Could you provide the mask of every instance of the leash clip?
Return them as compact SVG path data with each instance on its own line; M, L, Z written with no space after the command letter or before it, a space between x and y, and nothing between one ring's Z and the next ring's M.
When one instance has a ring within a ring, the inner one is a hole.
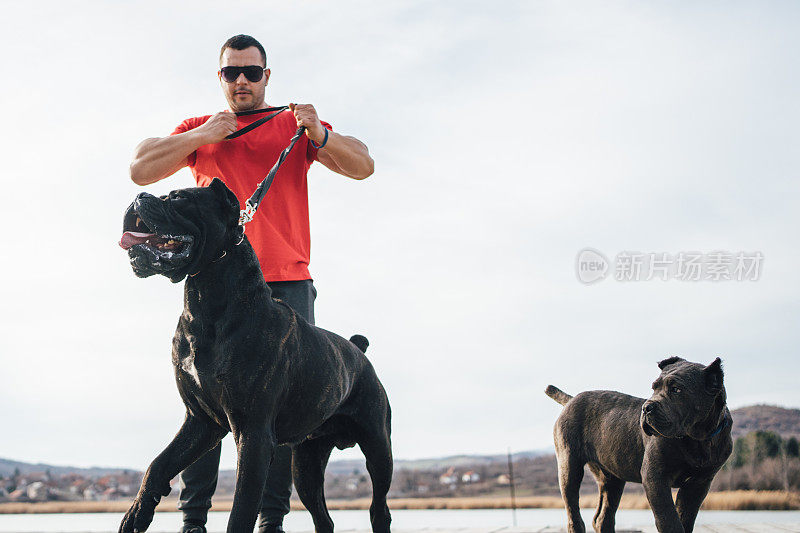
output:
M239 225L243 226L247 223L253 220L256 211L257 205L251 204L250 200L247 200L245 204L245 208L240 211Z

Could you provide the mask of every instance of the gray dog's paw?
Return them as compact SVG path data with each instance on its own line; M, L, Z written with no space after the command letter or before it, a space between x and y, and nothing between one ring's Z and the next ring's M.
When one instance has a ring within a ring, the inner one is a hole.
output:
M119 529L119 533L140 533L146 531L152 521L157 503L149 500L147 504L137 497L137 498L125 515Z

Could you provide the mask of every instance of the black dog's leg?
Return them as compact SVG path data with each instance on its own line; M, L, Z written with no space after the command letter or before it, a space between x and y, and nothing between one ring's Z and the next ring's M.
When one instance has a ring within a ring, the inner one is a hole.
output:
M170 492L170 480L218 443L228 431L214 424L209 420L187 414L183 424L167 448L153 461L145 474L139 491L132 505L124 517L119 529L119 533L144 532L150 525L155 509L161 498Z
M598 507L593 519L593 527L597 533L614 533L615 529L615 514L618 508L625 484L625 482L613 476L607 475L597 466L589 465L597 481L600 494Z
M391 515L387 504L386 497L390 487L393 470L393 461L390 441L388 431L383 430L359 440L359 445L366 458L366 464L373 486L373 497L370 508L370 516L373 533L390 533Z
M584 475L584 463L565 450L558 450L557 461L558 459L559 482L560 488L567 512L568 518L568 529L569 533L585 533L585 526L580 514L579 497L580 486Z
M227 533L237 533L253 531L258 515L262 496L275 445L272 435L266 431L247 430L247 433L239 434L236 439L238 456L237 467L237 477L232 509L227 528Z
M300 443L293 449L293 477L298 496L311 515L317 533L330 533L334 532L333 523L327 509L324 493L324 473L329 457L334 445L332 437L326 436Z
M673 501L670 486L665 480L666 477L663 472L658 471L646 470L643 473L643 483L646 495L651 508L654 514L656 526L659 533L685 533L677 512Z
M680 488L677 495L676 502L677 511L685 532L689 533L693 531L694 523L700 508L710 488L710 481L702 483L693 483L687 484Z

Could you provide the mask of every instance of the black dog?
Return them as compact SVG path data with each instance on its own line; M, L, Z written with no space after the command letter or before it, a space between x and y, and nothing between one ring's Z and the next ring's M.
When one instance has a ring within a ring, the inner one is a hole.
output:
M217 179L209 187L178 190L161 199L142 192L126 212L121 246L128 250L134 272L141 278L160 273L177 283L189 275L185 284L184 309L173 340L172 356L178 388L187 409L185 421L173 440L148 468L136 499L122 521L119 532L145 531L151 522L156 505L170 490L170 480L220 441L229 431L234 434L238 455L236 489L227 531L237 533L253 530L274 447L282 443L293 446L293 475L298 495L311 514L317 533L333 532L323 493L324 471L333 446L341 449L359 444L365 456L374 491L370 512L373 532L389 533L391 519L386 501L393 470L390 436L390 409L386 393L364 353L368 340L358 334L348 340L309 324L286 305L272 298L253 250L238 223L239 203L231 191Z
M680 533L692 531L697 514L714 477L732 452L731 426L732 419L727 406L720 358L707 366L673 357L660 362L661 375L653 384L653 394L648 401L613 391L589 391L573 397L552 386L547 386L546 394L565 406L555 425L554 434L561 490L568 514L569 533L583 533L585 529L579 510L579 490L586 463L594 475L600 490L600 503L592 523L597 532L613 532L616 512L626 481L643 483L659 532ZM679 488L677 499L673 504L671 488Z

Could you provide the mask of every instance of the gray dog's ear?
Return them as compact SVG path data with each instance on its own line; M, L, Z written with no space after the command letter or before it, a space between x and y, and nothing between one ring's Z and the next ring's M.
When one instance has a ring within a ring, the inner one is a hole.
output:
M209 188L213 189L218 195L222 199L223 203L231 209L235 209L238 216L240 205L238 200L232 191L225 185L223 181L218 178L214 178L209 186Z
M720 390L722 388L723 378L723 371L721 365L721 360L718 356L713 362L704 369L704 374L706 386L710 389L716 391Z
M681 361L686 361L680 357L674 356L667 359L665 359L659 362L658 365L661 370L664 370L666 367Z

